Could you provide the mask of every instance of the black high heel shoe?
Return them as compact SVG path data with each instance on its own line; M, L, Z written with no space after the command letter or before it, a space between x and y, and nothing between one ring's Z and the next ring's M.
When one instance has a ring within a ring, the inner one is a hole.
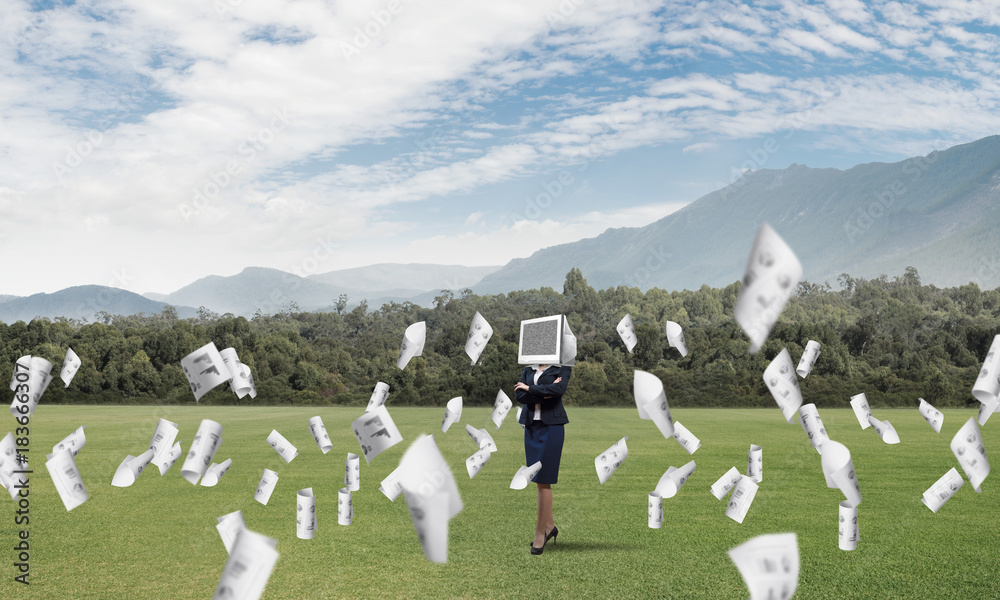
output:
M538 548L534 547L533 542L529 546L531 555L541 555L550 538L555 544L555 540L558 534L558 529L554 526L552 530L545 535L545 539L542 547Z

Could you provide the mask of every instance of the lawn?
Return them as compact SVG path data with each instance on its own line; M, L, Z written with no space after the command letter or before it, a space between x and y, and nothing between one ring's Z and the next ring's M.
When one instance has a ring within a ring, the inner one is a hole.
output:
M17 532L14 503L0 499L0 598L105 599L211 599L228 555L215 528L217 516L241 509L249 528L277 539L280 557L262 598L745 598L749 595L726 550L759 534L795 531L802 561L797 598L1000 598L996 566L1000 535L995 481L988 477L978 495L967 482L936 515L919 502L922 492L953 466L959 467L948 446L952 436L974 411L947 409L942 434L935 434L916 410L875 409L876 418L891 420L903 442L886 446L871 429L862 432L851 410L820 410L831 437L850 448L863 495L859 511L861 539L855 552L837 549L838 490L826 488L818 456L799 425L785 423L778 409L675 409L672 415L703 441L692 457L673 439L664 439L651 422L639 420L635 409L570 408L560 480L554 487L558 544L537 557L529 555L536 505L534 486L518 492L507 487L524 458L521 429L511 416L495 431L488 407L469 407L445 435L439 430L444 408L392 407L388 407L405 440L361 468L361 490L354 493L355 522L347 527L337 525L336 504L347 453L360 450L349 427L361 408L291 408L40 406L31 420L30 588L13 582ZM402 496L394 504L378 491L379 482L394 469L407 446L421 433L433 434L456 479L466 508L451 521L448 564L432 564L424 558ZM234 465L215 488L194 487L180 476L181 458L163 478L152 465L131 488L111 487L112 476L124 456L144 452L159 416L178 423L185 453L202 418L214 419L225 427L216 463L232 457ZM65 510L44 467L44 454L79 425L86 425L87 445L76 459L91 498L70 513ZM742 526L724 516L725 504L708 493L709 486L733 465L743 472L751 443L763 446L763 482ZM676 497L664 500L665 524L659 531L647 528L646 498L668 466L680 466L694 458L698 468ZM472 481L463 462L476 448L464 429L465 423L488 428L500 449ZM312 541L295 536L295 491L311 486L317 498L318 532ZM606 484L599 484L593 458L626 434L630 455ZM308 417L322 415L335 447L327 456L320 453L307 428ZM264 441L274 427L297 447L300 455L287 465ZM267 507L251 498L264 467L281 476ZM1000 455L1000 425L990 422L983 429L988 454Z

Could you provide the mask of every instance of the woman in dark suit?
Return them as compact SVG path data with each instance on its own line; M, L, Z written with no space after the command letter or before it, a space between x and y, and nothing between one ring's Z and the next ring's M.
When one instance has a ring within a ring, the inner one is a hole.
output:
M518 422L524 426L526 466L541 461L542 467L534 478L538 491L538 511L535 534L530 549L532 554L541 554L548 540L556 538L558 531L554 523L552 511L553 505L552 484L556 483L564 438L564 426L568 420L562 401L573 367L554 365L529 365L523 370L520 380L515 387L515 399L526 405Z

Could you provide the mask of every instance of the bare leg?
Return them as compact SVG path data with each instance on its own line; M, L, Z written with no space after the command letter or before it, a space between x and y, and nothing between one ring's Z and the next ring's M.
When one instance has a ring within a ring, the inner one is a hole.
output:
M542 484L537 484L538 490L538 512L535 535L534 534L533 546L540 549L544 544L546 534L554 528L553 511L553 498L551 484Z

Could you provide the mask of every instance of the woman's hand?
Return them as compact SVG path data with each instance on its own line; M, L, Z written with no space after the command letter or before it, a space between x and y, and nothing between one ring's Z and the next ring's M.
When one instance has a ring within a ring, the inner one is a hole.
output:
M528 385L523 382L519 381L515 386L515 391L521 390L520 391L528 392L530 388L529 387Z

